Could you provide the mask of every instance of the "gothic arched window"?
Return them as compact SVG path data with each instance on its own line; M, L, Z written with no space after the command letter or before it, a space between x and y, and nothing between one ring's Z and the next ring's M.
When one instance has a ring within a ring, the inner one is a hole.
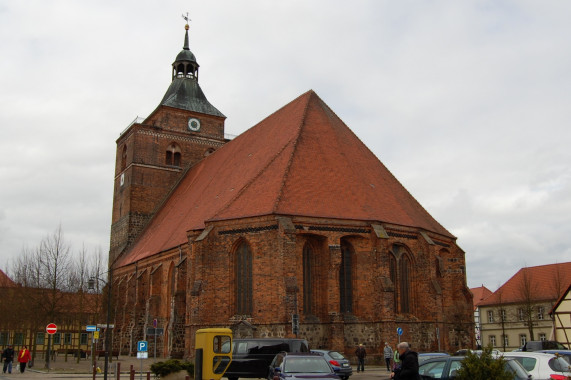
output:
M399 280L400 300L400 309L401 313L408 313L411 311L410 308L410 262L408 257L404 253L400 260L400 276Z
M121 171L125 170L126 166L127 153L127 149L126 145L124 145L122 150L121 161Z
M251 315L252 311L252 254L250 249L246 242L241 242L236 250L235 259L235 265L236 269L235 273L236 283L236 312L240 315Z
M341 261L339 277L340 295L340 309L341 313L351 313L353 310L353 301L352 278L352 262L354 249L351 244L342 240L341 245Z
M180 166L181 160L181 152L180 148L177 144L173 143L169 145L167 149L166 154L165 164L171 166Z
M395 244L392 249L392 253L389 258L390 276L394 286L394 311L400 313L410 313L412 310L411 306L412 302L411 287L411 262L407 250L404 246Z
M314 281L312 271L313 273L313 259L314 253L310 243L305 243L303 250L303 258L302 256L303 264L303 309L304 313L310 315L314 313L313 306L313 301L314 297L313 290L313 283Z

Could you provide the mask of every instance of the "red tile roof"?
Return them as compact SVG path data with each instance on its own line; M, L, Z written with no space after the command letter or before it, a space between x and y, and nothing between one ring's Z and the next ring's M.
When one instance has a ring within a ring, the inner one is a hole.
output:
M189 170L128 253L118 262L120 267L187 242L186 231L204 229L206 222L276 214L383 222L400 225L416 227L449 237L455 238L421 206L378 159L343 122L313 91L308 91L219 149Z
M561 292L563 292L571 282L571 262L562 263L522 268L511 278L490 296L480 303L479 306L494 305L501 303L516 303L523 302L527 298L524 291L526 282L529 283L530 297L533 301L540 301L555 300L559 298Z
M470 289L473 295L473 301L474 309L484 300L492 294L492 293L489 289L482 285L481 287L471 288Z
M14 281L7 276L1 269L0 272L0 287L16 287L17 285Z

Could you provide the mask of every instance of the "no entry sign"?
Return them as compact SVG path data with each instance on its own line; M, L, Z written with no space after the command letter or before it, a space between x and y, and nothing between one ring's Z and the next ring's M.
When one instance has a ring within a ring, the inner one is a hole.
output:
M55 334L57 332L57 328L56 324L52 323L51 323L46 326L46 332L49 334Z

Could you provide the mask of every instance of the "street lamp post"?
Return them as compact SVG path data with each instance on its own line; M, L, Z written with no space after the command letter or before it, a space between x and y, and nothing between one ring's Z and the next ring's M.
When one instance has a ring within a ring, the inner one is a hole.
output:
M96 277L93 277L88 280L88 289L94 289L95 282L96 278L97 280L105 282L108 287L107 302L107 315L106 319L105 342L105 350L104 373L104 380L108 380L109 356L109 351L110 331L111 305L112 283L113 282L112 275L112 268L111 266L108 272L108 279L107 281L100 279ZM91 353L94 355L94 352Z

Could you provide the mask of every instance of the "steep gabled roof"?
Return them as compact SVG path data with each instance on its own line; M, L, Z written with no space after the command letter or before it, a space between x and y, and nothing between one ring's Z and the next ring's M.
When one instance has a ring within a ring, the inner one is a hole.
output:
M0 287L14 287L19 286L11 279L1 270L0 271Z
M518 272L499 288L490 296L480 303L479 306L483 306L525 302L528 298L534 302L553 300L559 299L560 293L565 290L571 281L571 262L563 263L521 268Z
M489 289L482 285L481 287L471 288L470 289L473 295L473 301L474 309L476 309L479 305L482 302L493 293L489 290Z
M120 260L119 265L125 265L185 243L187 231L204 229L207 222L275 214L381 222L421 228L451 238L455 238L434 219L408 192L378 159L341 120L313 91L308 91L191 168L127 254Z

